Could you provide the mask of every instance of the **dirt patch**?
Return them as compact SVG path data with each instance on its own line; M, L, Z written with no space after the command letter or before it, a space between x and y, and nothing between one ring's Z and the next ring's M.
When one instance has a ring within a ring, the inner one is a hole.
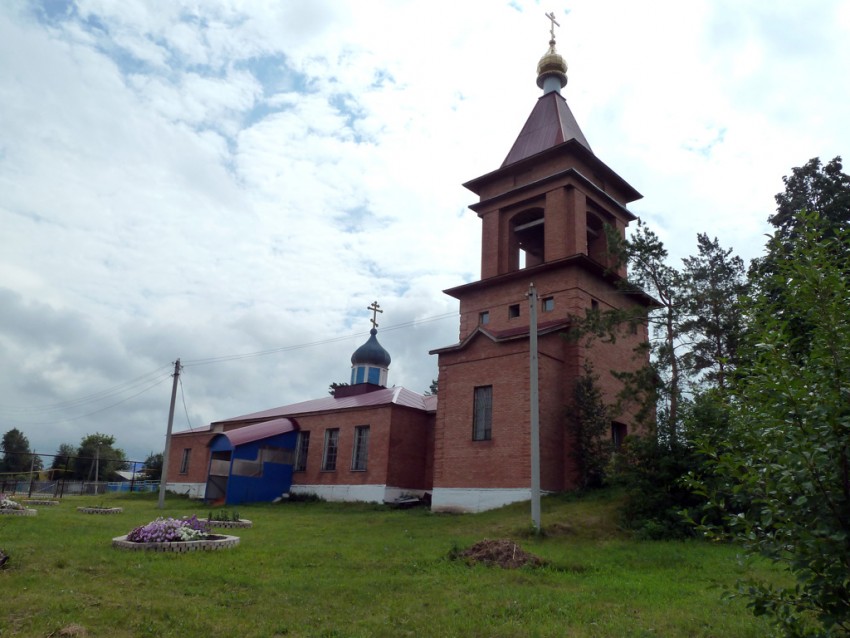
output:
M71 624L48 635L48 638L56 637L73 638L84 638L88 636L88 633L83 626L75 624Z
M459 553L459 557L469 564L483 563L487 565L511 569L526 566L540 566L544 564L544 560L525 551L514 541L507 539L498 539L490 540L486 539Z

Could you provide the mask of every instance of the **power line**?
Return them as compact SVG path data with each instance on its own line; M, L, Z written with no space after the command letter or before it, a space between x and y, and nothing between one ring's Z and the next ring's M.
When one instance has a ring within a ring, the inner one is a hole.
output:
M143 375L122 383L100 391L74 399L51 404L36 406L6 406L0 405L0 410L11 413L46 412L65 410L87 404L101 401L126 392L146 383L157 374L161 374L164 369L170 367L164 365Z
M202 359L187 360L183 363L183 367L191 367L244 359L303 349L352 339L368 335L370 332L359 332L347 335L325 339L317 341L279 347L271 349L246 353L219 356ZM406 322L382 328L382 332L388 332L454 317L457 317L457 313L447 313L442 315Z
M62 416L52 421L35 422L27 421L26 425L52 425L56 420L69 421L82 419L107 410L145 393L159 385L171 376L170 372L162 375L166 368L171 369L168 364L128 381L95 393L71 400L43 406L0 406L0 410L18 414L15 418L20 418L28 413L49 413L110 399L150 381L154 375L159 375L155 380L137 393L98 409L73 417ZM181 367L194 367L263 356L302 349L344 341L368 335L368 332L359 332L343 336L248 353L234 354L186 361ZM422 319L418 319L382 328L382 332L390 332L454 317L458 314L453 312ZM187 421L191 427L185 400L181 378L181 393Z
M182 376L179 379L181 395L183 406L189 428L191 429L191 422L189 418L188 411L186 404Z
M63 417L50 421L34 422L30 421L26 421L26 425L51 425L55 424L56 420L65 421L72 421L82 419L107 410L124 403L129 400L141 395L159 385L164 381L170 378L171 374L166 374L147 387L136 393L119 401L87 413L72 417Z

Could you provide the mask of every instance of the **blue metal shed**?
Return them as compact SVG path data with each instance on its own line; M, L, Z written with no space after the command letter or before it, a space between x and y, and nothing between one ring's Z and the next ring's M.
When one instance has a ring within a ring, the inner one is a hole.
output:
M269 502L290 490L298 425L294 419L279 418L250 425L215 435L210 441L209 446L211 451L205 499L209 501L222 501L228 505L250 502Z

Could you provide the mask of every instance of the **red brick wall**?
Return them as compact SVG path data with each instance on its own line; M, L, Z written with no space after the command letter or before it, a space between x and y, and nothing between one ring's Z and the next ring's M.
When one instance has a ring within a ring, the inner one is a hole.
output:
M387 485L414 490L429 490L432 485L432 456L430 447L433 443L433 428L435 415L400 407L393 407L392 426L388 455Z
M207 475L209 464L209 451L208 444L213 435L210 431L203 432L184 432L172 434L167 473L167 482L186 483L206 483ZM180 474L179 471L184 449L191 449L187 474Z
M515 487L528 485L530 470L528 466L529 440L524 432L528 407L528 351L517 344L495 344L486 337L478 336L469 347L460 352L440 355L440 396L437 416L434 467L434 487ZM472 441L474 387L493 385L492 424L492 439L488 441Z
M350 485L383 484L387 483L387 457L389 453L392 409L384 408L360 409L318 414L310 414L296 417L301 430L311 432L306 471L293 473L293 485L333 485L337 484ZM354 427L363 425L370 426L367 471L352 471L351 466L354 439ZM329 428L339 428L338 450L336 468L333 472L321 470L325 432Z

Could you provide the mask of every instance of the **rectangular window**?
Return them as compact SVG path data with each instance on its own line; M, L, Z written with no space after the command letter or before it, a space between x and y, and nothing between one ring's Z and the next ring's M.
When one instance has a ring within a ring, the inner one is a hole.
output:
M370 429L368 425L360 426L355 427L351 469L354 471L365 471L367 468L368 453L369 435Z
M306 471L307 465L307 457L309 449L310 431L299 431L296 446L296 459L293 471Z
M484 311L479 313L479 324L481 325L485 325L489 324L489 311Z
M336 464L338 448L339 428L327 429L325 433L322 468L323 471L334 471L336 468Z
M491 440L492 411L492 386L481 386L474 389L473 424L473 440Z
M547 297L542 299L542 308L544 312L549 312L554 310L554 297Z
M627 434L627 427L624 423L612 422L611 427L611 433L613 446L615 450L618 450L621 446Z
M591 310L594 311L598 311L599 309L599 303L597 300L593 299L591 301Z
M509 318L518 318L520 315L520 308L519 304L514 304L509 306Z
M191 447L183 449L180 466L179 473L182 474L186 474L188 473L191 450Z

